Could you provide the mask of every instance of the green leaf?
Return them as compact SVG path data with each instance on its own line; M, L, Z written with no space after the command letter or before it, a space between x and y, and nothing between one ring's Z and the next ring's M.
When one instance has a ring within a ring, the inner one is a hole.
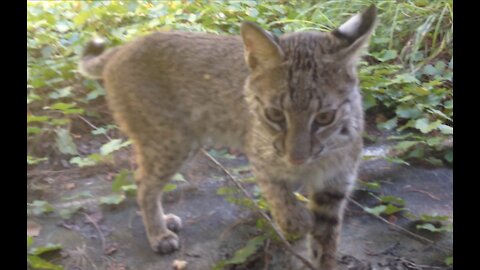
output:
M61 153L65 154L74 155L78 155L78 152L76 146L73 142L73 140L70 134L70 131L66 129L61 128L57 128L55 131L57 135L56 140L56 144Z
M73 205L67 208L61 209L59 212L60 217L63 219L68 219L75 213L79 210L83 208L83 207L84 206L76 204L78 205Z
M447 266L452 266L453 264L453 256L449 256L447 257L446 257L444 261Z
M453 152L454 151L450 150L444 155L444 158L450 163L454 162L453 161Z
M127 141L122 143L122 140L120 139L114 139L103 145L102 146L100 149L100 151L101 155L105 156L109 154L122 148L131 144L131 141Z
M68 103L58 102L49 107L48 106L44 108L48 108L61 111L62 112L67 115L70 114L82 114L84 111L84 109L81 109L75 108L75 104L73 103Z
M437 128L441 125L442 122L440 120L436 120L435 122L430 123L428 119L426 118L419 118L421 119L417 119L415 123L415 128L419 129L423 134L428 133Z
M100 204L113 205L117 205L124 201L126 197L125 196L124 194L112 194L112 195L100 197Z
M39 163L42 161L48 160L48 158L38 158L31 156L27 155L27 164L32 165Z
M442 166L443 164L443 162L441 160L434 157L429 157L425 160L427 161L431 164L435 166Z
M229 264L240 264L246 261L248 258L250 256L257 251L257 250L263 243L266 238L266 236L262 235L250 239L244 247L236 251L232 259L227 260L226 263Z
M83 25L91 16L92 11L90 10L80 12L74 19L73 17L73 22L78 26Z
M444 108L447 109L453 109L453 100L449 100L444 103Z
M97 128L91 132L94 135L106 134L108 130L110 130L116 128L116 126L114 125L106 125L106 126L98 128Z
M376 182L363 182L362 180L361 184L365 186L366 188L376 190L380 190L381 188L381 187L380 183Z
M438 126L439 130L443 133L441 134L449 135L453 135L453 128L449 126L444 124L441 124Z
M420 84L420 81L411 74L407 73L402 74L396 75L396 76L392 81L392 83L415 83Z
M68 23L64 21L57 23L56 27L57 31L61 32L59 33L64 33L68 31L69 29L70 28Z
M396 149L403 152L406 151L412 147L418 144L420 142L416 141L401 141L395 146L395 150Z
M32 255L41 255L41 254L53 251L59 250L63 247L59 244L52 244L50 243L46 245L34 248L29 252Z
M399 198L394 196L388 195L390 196L381 196L380 199L383 203L392 203L400 206L404 206L405 205L405 201L401 198Z
M122 169L116 176L113 182L112 183L112 191L115 192L122 192L122 187L125 186L132 185L133 183L132 179L131 178L131 173L130 171L126 169Z
M259 13L258 14L258 10L252 7L250 9L249 7L246 11L246 14L251 17L253 18L257 18Z
M433 66L430 64L426 65L423 69L423 73L429 75L436 75L438 74L438 70Z
M163 189L163 192L169 192L175 190L177 187L177 185L169 183L170 184L166 184Z
M45 122L49 120L51 118L47 116L39 116L31 115L27 115L27 125L28 123L39 122Z
M434 225L430 223L425 223L427 224L420 224L416 226L417 229L421 229L426 230L433 232L451 232L452 230L451 224L445 226L441 226L437 227Z
M368 213L378 216L384 212L387 208L387 206L385 205L379 205L377 206L372 208L366 207L364 207L364 211L366 211Z
M52 119L50 123L53 125L58 126L66 125L66 124L70 123L70 119L66 118L63 118L59 119Z
M402 103L410 100L414 98L414 96L412 95L407 95L403 97L399 99L398 98L398 102L402 102Z
M105 89L100 86L96 86L95 89L87 94L86 99L90 101L91 100L93 100L101 96L105 96L106 94Z
M395 111L396 115L401 118L409 119L413 119L419 117L422 113L419 109L414 106L400 105L399 105Z
M379 53L372 53L373 56L378 60L382 62L388 61L396 58L397 56L397 51L395 50L385 50Z
M52 205L45 201L40 200L36 200L31 203L32 204L27 204L27 210L30 210L33 215L39 215L47 213L53 212L54 208L53 209Z
M427 145L430 146L436 146L440 144L442 140L442 138L440 137L430 137L432 138L427 138L426 141Z
M131 184L129 185L125 185L121 187L121 190L129 194L135 194L135 193L137 190L137 185L135 184Z
M409 88L409 89L410 92L415 94L419 96L425 96L431 94L431 92L426 88L422 86L418 86Z
M396 127L397 125L397 118L395 117L391 119L382 123L378 124L377 123L378 128L389 130L390 130Z
M426 214L422 214L420 217L420 220L425 222L440 221L447 221L451 218L448 216L447 216L435 214L430 215Z
M61 266L56 265L49 262L37 256L33 255L27 255L27 263L32 267L37 269L56 270L62 270L65 269Z
M236 193L236 190L234 188L230 187L221 187L219 188L218 188L216 193L218 194L216 195L231 195Z
M418 148L414 148L411 152L409 152L407 157L410 158L423 158L424 156L424 147L416 147Z
M369 92L366 92L363 96L363 101L364 109L365 111L377 105L377 102L375 96Z
M400 208L394 205L390 204L389 203L384 211L385 214L387 215L391 215L393 214L401 211L405 209L401 208Z
M42 129L37 127L27 127L27 135L33 135L38 134L42 132Z
M84 158L80 157L75 157L71 158L69 162L72 164L75 164L80 167L92 166L97 164L102 158L99 154L95 153Z
M34 242L33 237L32 236L28 236L27 234L27 248L31 246Z
M418 219L417 216L410 212L406 211L403 213L403 215L404 217L412 220L416 220Z
M56 99L68 97L72 95L73 86L68 86L57 90L56 91L49 94L49 97L53 99Z
M444 71L447 65L443 61L439 60L435 65L435 68L439 73L440 74Z
M173 176L172 180L174 181L183 182L187 182L183 175L181 173L177 173Z
M406 165L410 165L409 163L404 160L400 158L386 157L384 158L387 162L401 164Z

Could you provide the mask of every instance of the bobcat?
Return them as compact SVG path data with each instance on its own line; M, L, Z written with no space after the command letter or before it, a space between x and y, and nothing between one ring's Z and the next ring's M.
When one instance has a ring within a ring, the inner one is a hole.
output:
M225 36L201 33L169 32L157 32L123 45L105 51L105 44L94 39L87 45L78 67L83 75L93 79L103 79L109 105L121 129L133 142L139 167L136 176L138 187L138 201L149 242L153 250L160 253L171 253L179 248L179 240L176 233L182 226L180 218L163 212L161 200L163 187L189 157L198 152L201 147L222 145L242 149L248 158L257 181L271 209L272 216L281 229L288 233L309 234L309 248L313 265L322 270L335 269L337 244L346 199L353 187L362 149L363 112L356 65L362 49L368 42L376 21L376 8L372 5L331 32L296 32L277 37L251 22L242 22L240 36ZM309 190L309 208L297 201L292 191L292 184L300 180Z

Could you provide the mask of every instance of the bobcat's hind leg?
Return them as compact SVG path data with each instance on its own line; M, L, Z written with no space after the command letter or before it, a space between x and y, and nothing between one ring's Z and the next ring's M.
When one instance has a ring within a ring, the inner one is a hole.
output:
M171 130L166 129L161 131L157 131L156 134L163 134L162 139L153 140L149 141L145 139L135 144L137 157L139 168L137 176L137 183L138 187L137 196L137 200L141 211L146 233L152 249L156 252L165 254L178 250L180 246L178 237L175 233L181 229L182 223L179 217L172 214L165 214L162 205L162 190L171 178L180 168L183 163L188 157L192 150L190 147L191 143L186 137L176 133Z

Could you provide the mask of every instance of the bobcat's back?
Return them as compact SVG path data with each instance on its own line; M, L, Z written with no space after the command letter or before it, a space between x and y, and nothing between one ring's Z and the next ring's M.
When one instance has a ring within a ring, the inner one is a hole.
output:
M158 126L175 126L194 136L198 144L230 145L234 147L241 147L245 131L246 115L243 86L249 71L243 59L243 46L240 38L196 33L166 32L158 32L119 47L115 53L107 62L103 72L109 103L120 123L124 123L123 128L131 136L137 134L143 129ZM163 134L157 134L161 138Z

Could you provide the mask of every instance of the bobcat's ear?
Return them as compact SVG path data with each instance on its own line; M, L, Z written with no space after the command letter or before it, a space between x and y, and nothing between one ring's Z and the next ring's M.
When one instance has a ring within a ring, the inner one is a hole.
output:
M367 44L370 37L375 27L377 14L376 6L372 5L361 13L355 15L331 33L338 38L347 40L348 46L339 51L337 54L338 57L343 58L347 60L356 60L362 48Z
M243 40L245 52L245 60L251 69L272 67L281 63L283 58L283 53L275 38L270 34L257 25L251 22L243 22L241 26L241 35Z

